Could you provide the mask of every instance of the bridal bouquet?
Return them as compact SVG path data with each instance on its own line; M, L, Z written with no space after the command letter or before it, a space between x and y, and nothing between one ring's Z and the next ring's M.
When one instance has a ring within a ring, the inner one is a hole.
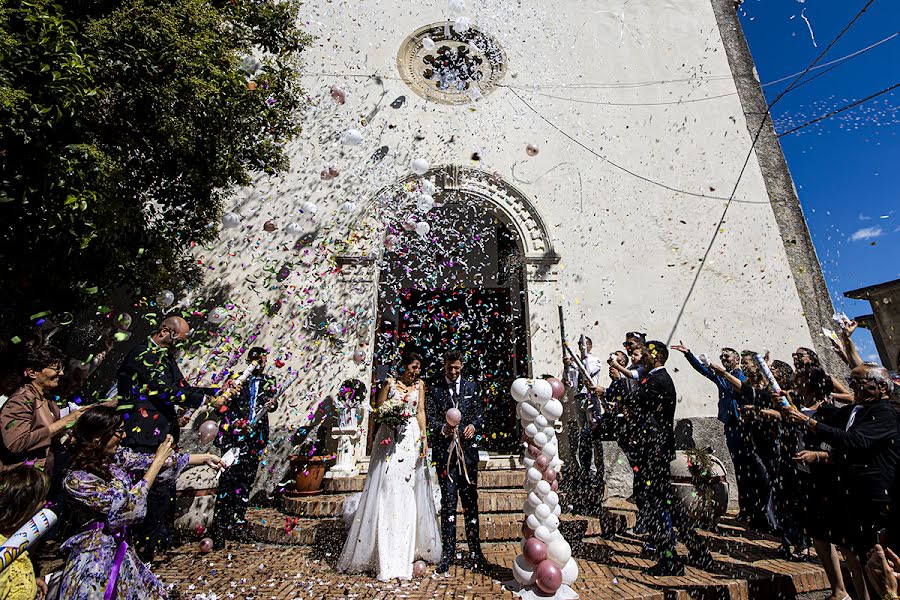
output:
M410 405L399 396L394 398L388 398L375 412L375 419L377 423L389 426L395 428L405 423L409 418L413 416Z

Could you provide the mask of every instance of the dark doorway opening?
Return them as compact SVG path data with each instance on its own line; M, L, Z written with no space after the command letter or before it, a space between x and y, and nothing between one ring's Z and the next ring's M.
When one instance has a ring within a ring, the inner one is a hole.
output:
M519 434L514 402L507 391L514 378L529 375L526 297L522 254L516 232L476 205L447 204L435 210L431 218L434 227L465 227L465 238L477 238L480 246L461 250L454 256L449 256L446 247L438 248L434 257L411 252L385 263L379 288L379 323L375 346L375 389L388 376L400 355L406 352L417 352L423 356L423 374L428 383L443 377L443 355L450 350L460 350L465 356L463 376L478 383L482 396L485 422L480 441L483 448L494 453L511 453L517 449ZM374 424L370 424L369 445L374 434ZM435 272L445 284L435 285Z

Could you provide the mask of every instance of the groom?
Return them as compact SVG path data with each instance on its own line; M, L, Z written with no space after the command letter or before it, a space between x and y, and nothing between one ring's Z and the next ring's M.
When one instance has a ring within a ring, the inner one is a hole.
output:
M436 568L437 573L447 572L456 559L456 518L457 496L461 500L465 518L465 531L470 553L467 567L478 572L487 572L491 569L481 551L480 544L477 484L478 450L476 435L483 425L482 401L476 384L461 377L463 367L462 354L456 350L445 354L443 375L429 387L429 395L426 402L427 425L433 461L435 462L441 489L441 522L442 556ZM450 427L446 421L446 412L453 407L458 408L463 417L457 427ZM449 461L455 433L459 438L463 456L459 458L457 450Z

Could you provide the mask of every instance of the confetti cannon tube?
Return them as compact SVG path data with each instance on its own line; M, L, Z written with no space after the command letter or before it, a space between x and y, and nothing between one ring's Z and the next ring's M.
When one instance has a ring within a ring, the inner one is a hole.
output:
M764 358L762 354L757 353L754 357L769 385L774 394L781 395L782 391ZM780 402L783 407L789 406L790 404L787 398L782 397Z
M52 510L45 508L40 511L5 541L0 546L0 572L9 567L22 553L26 551L41 537L57 523L57 516Z

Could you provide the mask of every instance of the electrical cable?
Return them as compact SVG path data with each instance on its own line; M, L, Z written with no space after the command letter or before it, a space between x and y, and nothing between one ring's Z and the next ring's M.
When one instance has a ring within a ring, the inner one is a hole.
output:
M891 91L900 86L900 81L891 86L868 96L862 99L855 101L840 108L832 111L779 134L778 135L779 138L793 133L818 122L852 108Z

